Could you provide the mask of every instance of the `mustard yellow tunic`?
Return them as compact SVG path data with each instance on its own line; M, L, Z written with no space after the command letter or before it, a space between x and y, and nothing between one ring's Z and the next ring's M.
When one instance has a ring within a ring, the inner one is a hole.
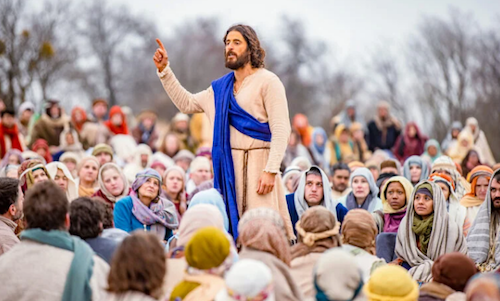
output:
M247 210L259 207L269 207L278 211L283 218L290 238L294 238L293 231L288 211L283 187L281 180L279 168L286 150L291 130L289 118L288 106L284 86L276 75L263 68L257 70L254 74L247 76L242 83L239 90L235 96L236 102L247 112L261 122L268 122L272 135L271 143L255 139L241 133L231 126L230 131L232 154L235 172L237 204L240 216ZM167 66L162 72L158 74L165 90L176 106L182 112L188 114L200 113L204 112L207 116L213 129L215 113L214 94L211 86L207 89L195 94L188 92L177 80L171 68ZM275 186L272 192L266 195L257 195L258 180L264 171L277 173Z

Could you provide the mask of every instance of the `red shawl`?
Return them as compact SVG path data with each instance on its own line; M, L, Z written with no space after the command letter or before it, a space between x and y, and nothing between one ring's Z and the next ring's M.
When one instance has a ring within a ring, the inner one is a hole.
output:
M128 127L126 121L126 117L119 106L114 106L110 109L109 120L105 122L105 124L113 134L117 135L119 134L128 135L129 133ZM111 121L113 116L117 114L120 114L122 117L122 124L118 126L114 125Z
M74 107L71 113L71 121L76 130L79 132L82 130L83 126L87 120L87 116L85 111L82 107L78 106L76 107ZM82 117L82 121L81 122L77 122L76 119L76 113L78 112L80 113Z
M44 160L45 158L46 163L48 163L52 162L52 158L47 141L43 139L39 139L35 141L32 146L32 151L37 152L37 150L41 149L45 149L46 153L45 154Z
M3 124L0 124L0 158L4 157L8 150L6 148L5 136L9 137L11 141L11 148L13 149L17 149L22 152L23 150L19 137L19 133L18 128L16 124L14 124L14 126L10 128L5 127Z

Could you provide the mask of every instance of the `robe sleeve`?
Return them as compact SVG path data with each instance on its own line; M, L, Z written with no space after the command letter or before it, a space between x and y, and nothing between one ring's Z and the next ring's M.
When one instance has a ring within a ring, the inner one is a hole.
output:
M192 94L183 87L175 76L169 64L162 72L157 72L158 75L166 92L177 108L183 113L187 114L202 113L206 111L206 108L211 99L213 103L213 91L211 86L207 89L196 94Z
M279 173L281 164L288 144L288 140L290 136L291 130L288 107L286 96L285 89L278 77L273 77L268 83L267 87L265 87L263 93L264 105L268 115L268 122L272 136L269 156L267 164L264 171L272 173Z

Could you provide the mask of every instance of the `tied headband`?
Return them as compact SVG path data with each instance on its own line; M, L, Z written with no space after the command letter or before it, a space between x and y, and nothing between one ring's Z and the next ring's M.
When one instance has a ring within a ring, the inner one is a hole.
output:
M340 227L340 223L337 222L333 229L328 230L323 232L317 233L306 232L301 226L299 220L296 224L296 228L297 232L302 238L302 242L306 245L310 247L317 241L323 239L334 236L339 234Z

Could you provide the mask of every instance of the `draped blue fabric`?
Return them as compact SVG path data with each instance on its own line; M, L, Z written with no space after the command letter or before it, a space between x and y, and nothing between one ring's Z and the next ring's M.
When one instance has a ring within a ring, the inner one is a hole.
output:
M212 87L214 92L215 106L215 114L213 138L212 156L214 172L214 187L222 193L230 223L230 231L236 241L238 234L238 225L239 217L236 197L235 176L230 139L230 125L237 129L241 133L255 139L271 142L271 133L268 123L262 123L248 113L239 106L233 94L234 84L234 73L232 72L212 82Z

